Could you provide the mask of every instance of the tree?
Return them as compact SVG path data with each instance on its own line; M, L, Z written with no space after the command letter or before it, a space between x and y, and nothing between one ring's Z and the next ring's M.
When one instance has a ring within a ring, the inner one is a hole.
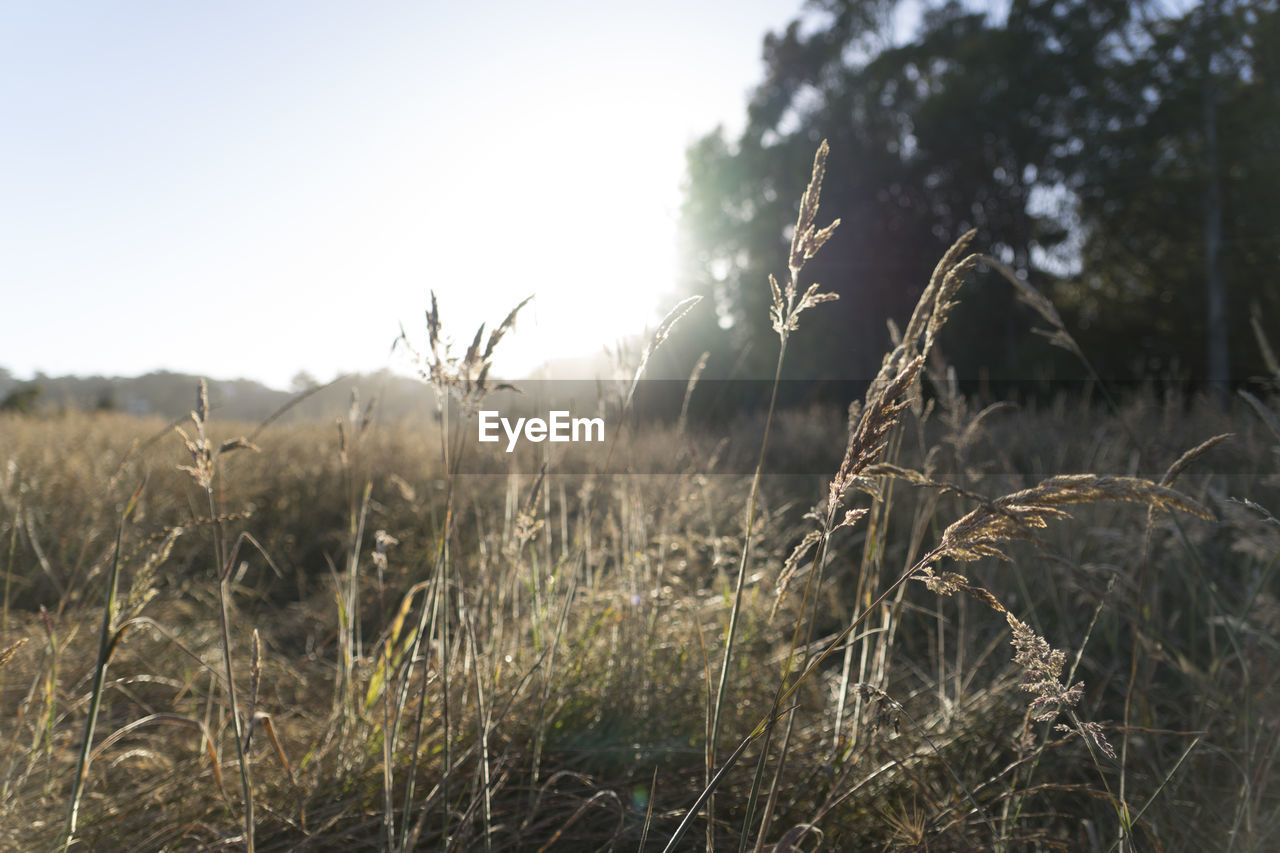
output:
M843 296L797 343L792 368L799 375L871 376L888 341L885 319L903 320L920 293L938 256L966 229L979 228L979 240L1009 262L1025 265L1039 252L1052 250L1066 235L1058 221L1035 212L1028 203L1036 187L1053 179L1037 94L1021 84L1038 68L1034 45L954 2L927 11L915 40L896 45L886 28L897 3L827 1L814 5L827 15L827 27L806 35L797 24L764 40L766 75L750 102L746 130L732 145L718 131L691 148L684 220L693 242L691 287L711 297L737 345L762 335L767 323L765 275L782 268L789 222L793 221L809 155L822 137L833 146L823 209L844 222L837 236L813 265L814 277ZM995 324L954 356L969 364L997 362L1011 370L1021 360L1012 293L992 280L970 292L971 314L995 319Z
M1273 201L1279 187L1276 156L1280 151L1280 81L1275 61L1277 20L1276 3L1208 3L1173 17L1144 16L1137 38L1142 48L1117 77L1115 89L1121 93L1106 122L1095 128L1093 151L1080 158L1076 192L1084 235L1079 274L1064 284L1063 293L1091 349L1104 349L1113 363L1121 360L1114 341L1128 329L1129 357L1140 356L1144 371L1155 374L1182 373L1198 380L1241 379L1262 371L1260 356L1245 335L1230 332L1245 328L1251 301L1270 313L1280 309L1275 288L1268 284L1276 256L1280 219Z
M33 412L43 392L42 386L34 383L27 383L7 393L0 403L0 412L10 412L20 414L29 414Z
M307 391L320 385L319 381L311 374L308 371L302 370L294 374L290 381L290 390L294 393L299 393Z
M687 236L688 289L709 296L716 310L703 324L723 373L750 341L767 339L767 274L783 269L786 243L812 150L823 137L833 146L823 208L845 224L812 266L814 277L843 298L796 341L789 362L796 375L868 376L888 340L883 320L905 316L941 252L961 231L977 227L979 245L1030 275L1053 295L1106 377L1183 374L1202 380L1223 374L1220 344L1211 374L1208 340L1243 324L1249 302L1280 309L1270 278L1280 226L1275 206L1280 128L1276 3L1218 2L1171 15L1152 2L1015 0L999 22L958 2L926 4L915 36L899 43L888 24L899 4L885 0L818 0L807 7L820 19L816 27L796 23L764 40L765 77L750 99L745 130L732 141L719 129L690 147L684 219ZM964 375L974 376L983 365L1009 378L1027 378L1036 362L1049 368L1051 353L1030 336L1006 284L980 275L967 289L944 350ZM1246 335L1235 335L1228 356L1239 379L1260 367ZM765 349L745 361L747 375L762 375L771 355Z

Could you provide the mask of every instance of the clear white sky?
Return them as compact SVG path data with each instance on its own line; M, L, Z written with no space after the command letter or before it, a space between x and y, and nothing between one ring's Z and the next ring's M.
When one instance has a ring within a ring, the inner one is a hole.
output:
M239 2L8 0L0 6L0 364L24 379L34 372L124 375L167 369L223 378L250 377L281 387L302 368L324 381L344 371L407 367L388 351L400 323L419 339L429 287L439 295L443 320L463 347L480 321L498 322L520 298L536 293L498 367L517 374L546 359L585 354L659 319L673 291L675 226L686 145L719 123L740 126L748 90L761 78L760 38L795 17L802 0L529 0L525 2L333 2L329 0L243 0Z

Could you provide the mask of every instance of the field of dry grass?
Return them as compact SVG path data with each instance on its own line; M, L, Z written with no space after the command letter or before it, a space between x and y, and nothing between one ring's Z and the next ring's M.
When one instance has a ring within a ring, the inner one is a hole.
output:
M958 247L945 261L864 401L849 414L774 412L714 432L668 424L621 435L631 449L686 461L680 474L617 474L603 445L585 473L563 474L531 450L501 474L467 475L450 438L471 426L464 406L482 399L489 346L449 358L435 309L420 357L426 376L457 398L444 424L385 423L358 402L339 424L223 424L199 402L180 432L165 423L107 414L0 418L0 538L5 603L0 631L0 850L979 850L1273 850L1280 841L1277 781L1280 608L1280 432L1274 399L1238 399L1232 412L1149 388L1003 406L960 396L932 344L970 261ZM794 286L804 263L831 233L814 226L820 170L802 208L789 283L773 286L781 350L821 295ZM834 449L827 477L778 474L816 444ZM753 474L717 467L733 454L764 460Z

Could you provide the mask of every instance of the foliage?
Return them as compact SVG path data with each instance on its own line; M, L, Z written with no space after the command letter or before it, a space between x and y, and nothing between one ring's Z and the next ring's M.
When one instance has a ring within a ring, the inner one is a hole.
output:
M27 384L8 392L0 403L0 412L12 412L20 414L28 414L34 411L38 401L43 393L42 387L37 384Z
M1268 425L1244 406L1228 421L1201 403L1139 394L1113 416L1079 399L985 415L959 396L923 420L906 410L897 465L990 496L1016 491L1059 469L1126 470L1139 450L1146 473L1165 466L1201 437L1228 429L1237 435L1183 473L1178 488L1214 509L1220 524L1158 516L1148 535L1144 510L1079 505L995 558L962 564L969 583L998 591L1010 612L1066 657L1061 682L1086 686L1075 710L1120 753L1126 701L1133 706L1126 770L1138 837L1168 849L1269 850L1280 835L1273 708L1278 697L1277 528L1260 508L1280 505ZM648 850L669 837L701 787L708 663L717 669L749 478L715 473L674 478L550 476L534 503L536 529L524 534L509 508L529 506L533 476L462 478L453 556L476 646L465 644L453 663L457 845L480 850L484 831L478 777L482 711L489 707L493 850L537 849L562 828L561 847L637 849L648 801L654 803ZM0 710L6 746L0 850L52 849L69 798L87 711L120 506L148 479L122 541L120 636L107 679L78 831L90 848L237 848L239 795L220 664L222 641L209 526L190 514L200 490L177 467L192 462L183 442L160 421L72 414L38 423L7 415L1 423L0 531L12 588L0 653L20 644L0 671ZM407 592L429 577L443 514L433 436L378 419L341 453L338 431L320 424L275 425L256 438L260 453L227 455L220 476L230 532L252 532L272 559L247 551L235 577L232 629L247 694L253 630L261 632L262 675L253 752L258 850L380 849L383 640L393 672L400 674L413 620L398 618ZM790 702L801 706L771 841L820 814L826 849L910 849L917 834L933 850L991 849L992 837L942 763L958 773L999 828L1020 840L1087 850L1086 824L1108 845L1117 823L1083 739L1022 718L1032 701L1005 616L966 595L940 598L913 584L891 611L898 633L875 690L857 687L842 728L832 727L840 667L834 659ZM723 722L727 744L747 734L768 705L807 577L803 559L780 600L773 591L790 550L810 525L800 509L823 494L819 481L765 475L739 640ZM340 618L335 601L355 541L348 528L347 481L373 483L367 523L399 543L361 545L356 593L364 643L353 648L356 693L351 727L335 715ZM900 482L888 524L874 534L885 573L903 566L918 535L933 542L976 505L961 494ZM856 604L861 531L841 531L817 603L820 637L846 626ZM723 440L749 450L759 425L752 419L721 432L641 435L654 456L680 451L706 460ZM439 844L440 707L432 698L418 784L430 818L422 844ZM744 765L718 789L719 847L734 850L752 768ZM781 418L771 444L797 454L816 441L844 450L839 416L816 432L807 418ZM570 606L566 560L581 541L591 545ZM532 748L540 727L546 744L535 783ZM563 615L561 654L542 656ZM215 442L248 430L211 422ZM393 763L401 780L411 757L402 746ZM1101 759L1114 794L1120 764ZM519 469L536 472L537 458L520 458ZM1139 607L1137 574L1149 564ZM888 488L888 468L869 482Z
M1206 198L1210 179L1221 182L1222 275L1227 291L1229 328L1242 331L1254 302L1265 319L1280 315L1280 292L1269 285L1280 225L1273 199L1279 190L1280 90L1276 82L1280 13L1272 1L1194 5L1182 15L1147 2L1013 1L1002 20L954 2L924 4L918 30L907 39L893 29L906 4L883 0L818 0L807 5L810 14L764 40L764 77L748 105L744 130L732 141L719 129L689 148L684 222L688 231L686 289L712 297L718 313L701 330L714 351L708 376L727 375L743 345L765 340L767 307L756 283L782 264L803 161L819 139L828 137L835 152L825 192L826 209L845 223L844 238L811 264L811 275L842 297L788 358L793 374L869 378L888 340L883 318L902 322L938 254L959 234L977 227L978 243L1052 293L1103 376L1206 378ZM961 377L976 378L980 369L1011 379L1080 375L1075 364L1036 344L1007 284L980 270L946 344ZM1246 334L1231 339L1232 376L1257 376L1262 366ZM1210 175L1206 155L1205 98L1217 105L1218 169ZM752 375L766 375L768 359L761 350L745 368Z

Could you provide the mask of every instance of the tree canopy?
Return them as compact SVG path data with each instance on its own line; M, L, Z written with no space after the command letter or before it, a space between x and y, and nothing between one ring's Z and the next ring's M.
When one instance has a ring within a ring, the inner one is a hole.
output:
M684 207L685 290L707 296L715 310L702 312L699 345L714 352L708 375L771 376L767 275L785 270L788 241L813 150L826 137L832 149L822 201L824 221L839 216L843 225L806 272L842 298L814 314L787 354L791 375L862 379L873 374L889 338L885 320L904 321L941 253L960 233L976 227L979 247L1015 267L1052 298L1104 378L1169 377L1199 381L1260 375L1265 369L1248 324L1253 310L1267 327L1280 318L1280 289L1273 283L1280 247L1280 17L1276 2L1212 2L1175 9L1161 3L1097 0L1014 0L1000 16L959 2L902 4L893 0L810 0L803 16L763 41L764 76L748 103L744 129L732 139L720 128L690 146ZM944 350L963 378L1020 379L1079 376L1081 369L1028 331L1035 324L1000 277L979 272L966 288ZM905 38L895 31L907 6L922 10L915 31Z

